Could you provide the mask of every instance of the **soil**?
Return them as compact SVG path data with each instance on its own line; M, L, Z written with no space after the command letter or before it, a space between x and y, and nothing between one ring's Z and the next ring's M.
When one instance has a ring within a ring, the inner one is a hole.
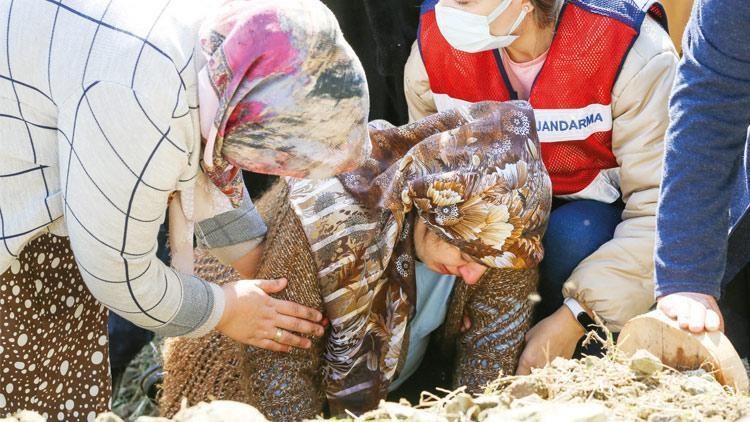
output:
M740 420L750 422L750 394L735 392L732 388L720 385L709 372L702 369L685 372L680 372L664 366L658 359L644 351L640 351L632 358L625 358L614 351L601 358L589 356L579 360L556 359L545 368L533 370L532 374L524 377L502 376L486 388L483 394L472 396L459 389L455 391L443 391L441 395L423 392L419 404L413 405L405 400L398 402L383 402L379 408L356 419L362 421L384 421L405 420L447 422L480 421L626 421L709 421ZM262 420L257 411L247 405L214 402L211 421L226 421L243 419ZM203 404L188 410L179 421L198 421L206 409L196 410ZM0 422L37 421L31 412L6 419L0 418ZM101 416L96 420L111 422L123 420L111 414ZM170 419L141 417L137 419L143 422L166 422Z
M633 359L626 359L613 353L602 358L586 357L580 360L557 359L545 368L535 370L527 377L502 376L485 390L484 394L473 397L459 390L447 393L444 397L424 394L420 404L413 406L406 401L382 403L380 408L362 416L360 420L482 421L598 421L613 420L636 421L714 421L750 419L750 396L719 384L710 373L703 370L679 372L666 367L656 358L646 352Z

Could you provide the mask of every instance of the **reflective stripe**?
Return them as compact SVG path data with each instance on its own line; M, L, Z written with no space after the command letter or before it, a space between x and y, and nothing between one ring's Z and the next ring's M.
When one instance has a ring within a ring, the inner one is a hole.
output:
M541 142L560 142L585 140L594 133L612 131L612 114L610 105L598 104L591 104L585 107L577 109L534 109L538 135ZM433 93L433 97L438 111L443 111L447 109L459 109L465 112L472 103L467 101L453 98L446 94Z
M433 92L433 97L438 113L450 109L460 109L465 115L468 111L468 107L473 103L463 100L453 98L446 94L439 94Z
M612 131L612 114L610 105L596 104L591 104L583 108L575 109L534 109L539 137L541 142L554 142L577 141L585 140L595 133Z
M610 169L602 170L592 182L582 190L576 193L567 195L557 195L557 197L570 200L578 200L587 199L594 200L605 203L614 203L621 195L619 188L619 168L612 168Z

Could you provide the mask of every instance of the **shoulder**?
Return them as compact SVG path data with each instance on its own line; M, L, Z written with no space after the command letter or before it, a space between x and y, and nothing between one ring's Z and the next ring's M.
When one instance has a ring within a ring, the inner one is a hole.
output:
M688 61L697 60L700 66L709 69L715 73L725 75L735 79L747 80L747 69L750 62L750 49L746 48L750 37L750 25L746 25L750 20L750 9L746 6L745 2L733 0L696 0L691 18L685 33L685 55Z
M643 64L647 63L653 58L663 54L667 54L677 58L677 52L672 40L666 30L657 22L652 18L647 16L644 20L641 27L640 32L627 56L626 60L631 60Z
M614 91L618 91L626 86L632 79L646 68L652 69L655 75L661 74L660 70L666 70L670 72L676 71L678 60L678 55L675 47L669 35L660 24L650 17L645 17L641 27L640 32L624 60L621 70L615 85ZM653 69L655 64L660 69Z
M690 22L688 32L696 30L700 32L700 36L704 37L716 48L726 45L734 50L743 52L737 58L745 61L750 60L750 50L746 48L748 39L750 35L750 28L747 24L750 19L750 9L745 1L739 0L696 0Z
M86 76L90 80L105 80L146 90L160 96L173 97L178 90L184 90L195 84L196 75L195 63L200 25L212 8L214 1L210 0L201 3L196 0L163 0L145 1L113 0L102 8L100 2L94 2L70 6L81 18L71 23L70 29L74 31L78 21L92 23L96 28L92 34Z

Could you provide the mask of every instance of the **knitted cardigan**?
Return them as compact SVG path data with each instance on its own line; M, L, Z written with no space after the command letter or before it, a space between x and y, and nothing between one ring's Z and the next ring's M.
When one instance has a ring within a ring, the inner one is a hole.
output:
M165 377L160 404L162 416L171 416L178 411L183 397L191 404L210 399L236 400L254 405L270 420L291 421L312 418L323 413L325 398L322 358L325 338L311 338L313 345L310 349L294 349L289 353L279 353L241 345L217 332L213 332L199 339L180 338L169 341L165 353ZM527 297L536 290L538 270L503 270L491 269L475 286L456 283L444 324L435 334L441 352L447 357L454 357L453 386L467 386L469 392L478 392L501 372L512 373L515 369L525 334L530 326L532 307ZM270 226L256 279L284 277L288 278L288 287L275 296L324 311L312 255L300 222L287 199L286 185L282 182L277 184L256 204ZM238 279L238 275L202 253L197 260L197 274L212 282L225 282ZM464 313L470 316L473 325L469 331L460 333ZM373 397L368 403L377 403L382 397Z

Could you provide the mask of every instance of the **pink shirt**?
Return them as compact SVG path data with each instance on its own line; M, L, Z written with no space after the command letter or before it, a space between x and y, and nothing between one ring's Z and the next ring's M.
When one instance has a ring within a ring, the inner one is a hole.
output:
M518 99L525 100L529 100L531 88L536 77L540 71L546 59L548 52L545 52L540 56L528 62L518 63L511 60L505 49L501 49L502 61L512 87L518 95Z

